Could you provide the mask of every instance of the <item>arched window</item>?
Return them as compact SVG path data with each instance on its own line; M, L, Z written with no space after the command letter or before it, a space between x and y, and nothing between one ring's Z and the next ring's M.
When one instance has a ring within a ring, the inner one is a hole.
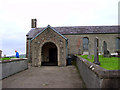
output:
M120 50L120 37L117 37L116 40L116 49L119 50Z
M89 41L88 37L84 37L83 40L83 50L88 50L88 47Z

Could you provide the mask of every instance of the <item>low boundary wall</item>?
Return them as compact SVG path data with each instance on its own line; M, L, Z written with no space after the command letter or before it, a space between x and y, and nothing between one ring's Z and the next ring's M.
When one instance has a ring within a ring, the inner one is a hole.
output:
M23 59L19 58L14 58L16 59L6 60L0 62L0 66L2 66L2 70L1 68L2 71L1 70L0 72L2 72L2 76L1 75L0 79L3 79L18 72L22 71L26 69L28 69L28 62L27 58L21 58Z
M90 62L80 57L77 57L76 59L76 63L81 76L82 77L85 84L87 88L120 88L120 70L107 70L103 68L100 67L100 66Z

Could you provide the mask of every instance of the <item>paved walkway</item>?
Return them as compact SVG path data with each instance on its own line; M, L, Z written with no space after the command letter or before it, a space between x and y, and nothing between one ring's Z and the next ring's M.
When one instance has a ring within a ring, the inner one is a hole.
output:
M2 80L3 82L3 88L83 88L83 84L82 80L81 80L76 68L73 66L60 67L56 66L43 66L41 67L30 67L29 69L16 74Z

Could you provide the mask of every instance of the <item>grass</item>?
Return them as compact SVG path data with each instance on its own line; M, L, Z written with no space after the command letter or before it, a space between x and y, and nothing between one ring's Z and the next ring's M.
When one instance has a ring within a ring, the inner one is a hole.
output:
M111 58L107 57L103 57L102 55L99 55L100 66L99 64L99 66L105 69L110 70L120 70L120 65L119 67L120 63L120 59L116 57L109 57ZM81 57L93 63L94 59L94 56L92 54L92 59L88 59L88 55L80 55Z
M11 58L0 58L0 60L10 60ZM12 57L13 58L13 57Z

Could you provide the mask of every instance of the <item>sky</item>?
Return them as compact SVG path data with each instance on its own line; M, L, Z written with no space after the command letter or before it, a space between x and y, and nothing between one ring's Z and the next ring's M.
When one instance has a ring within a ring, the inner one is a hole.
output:
M52 27L59 26L92 26L111 25L117 25L118 23L118 4L119 0L0 0L0 48L3 52L2 51L2 55L8 55L6 56L15 55L15 50L19 50L17 51L21 54L25 54L26 52L26 34L30 31L31 27L31 19L37 18L37 27L46 27L48 24L52 26Z

